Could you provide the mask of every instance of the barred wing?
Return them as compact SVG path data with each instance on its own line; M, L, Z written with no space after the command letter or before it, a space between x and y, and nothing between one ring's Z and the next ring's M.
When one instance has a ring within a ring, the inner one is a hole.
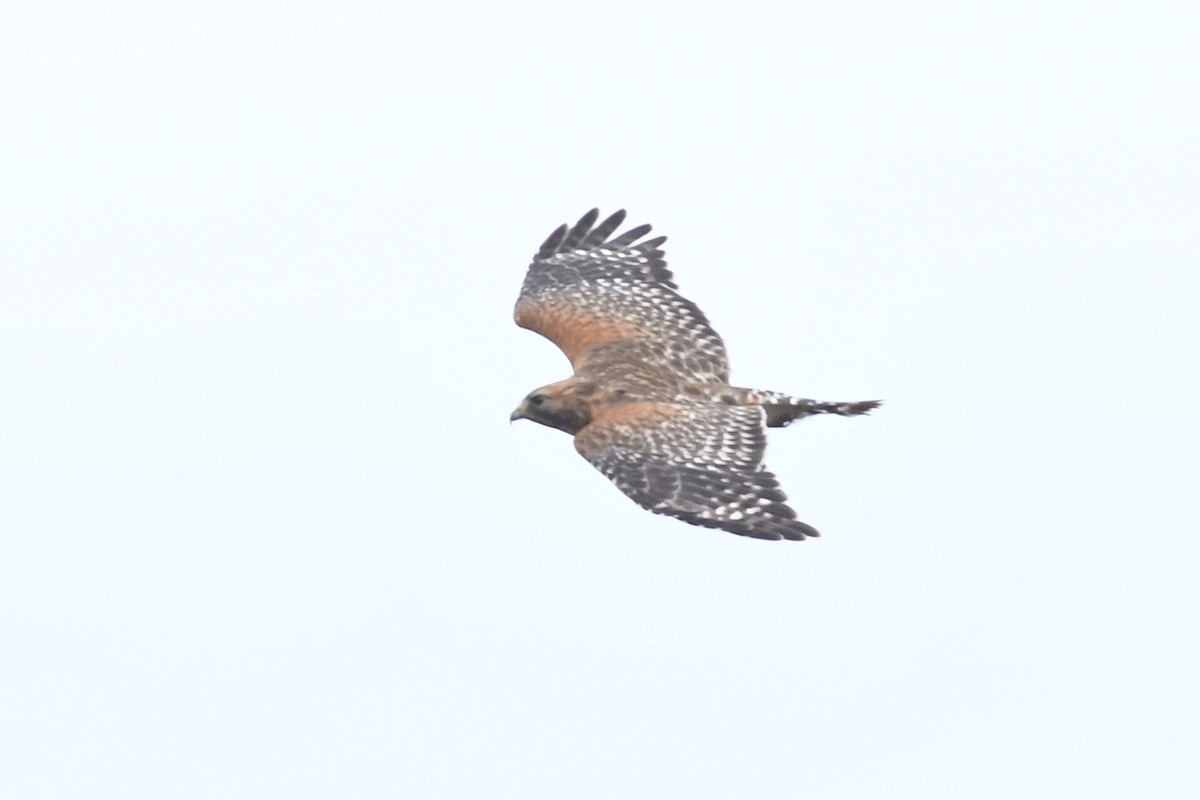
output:
M729 371L724 343L697 306L679 294L660 248L666 236L640 241L652 228L644 224L612 238L626 215L620 210L597 225L598 209L592 209L573 228L564 225L553 232L539 250L529 268L513 315L518 325L535 331L554 342L569 358L577 374L602 352L605 363L640 361L639 352L656 352L656 366L682 380L728 383Z
M575 438L576 449L639 505L655 513L676 517L692 524L722 529L737 534L758 538L799 540L820 535L813 527L797 520L774 474L763 467L765 411L758 406L680 405L661 403L629 403L607 411L581 430Z

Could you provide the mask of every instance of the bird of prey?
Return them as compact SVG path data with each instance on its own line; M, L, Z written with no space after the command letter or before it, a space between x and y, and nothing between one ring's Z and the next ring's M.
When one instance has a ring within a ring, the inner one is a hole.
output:
M765 428L783 426L813 414L861 415L879 406L881 401L825 402L730 385L725 345L698 307L679 293L660 247L667 237L645 238L652 226L643 224L613 237L626 215L621 209L597 225L599 211L593 208L573 226L561 225L541 246L528 269L514 312L516 323L553 341L571 361L573 376L537 389L524 398L509 419L528 419L573 435L577 451L644 509L753 538L798 540L819 535L815 528L798 520L775 476L764 467Z

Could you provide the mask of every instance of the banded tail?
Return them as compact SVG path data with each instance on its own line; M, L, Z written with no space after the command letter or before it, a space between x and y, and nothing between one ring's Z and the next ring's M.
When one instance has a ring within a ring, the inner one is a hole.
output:
M778 392L754 392L754 395L767 412L767 427L785 427L795 420L808 416L819 414L834 414L844 416L863 415L880 406L883 401L879 400L847 402L830 402L794 397Z

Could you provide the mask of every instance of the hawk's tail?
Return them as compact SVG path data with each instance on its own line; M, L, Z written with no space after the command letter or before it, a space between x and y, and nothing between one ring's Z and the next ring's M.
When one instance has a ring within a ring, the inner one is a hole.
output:
M767 427L784 427L796 420L807 416L819 414L834 414L844 416L865 415L882 404L881 400L846 402L830 402L794 397L777 392L754 392L754 396L767 412Z

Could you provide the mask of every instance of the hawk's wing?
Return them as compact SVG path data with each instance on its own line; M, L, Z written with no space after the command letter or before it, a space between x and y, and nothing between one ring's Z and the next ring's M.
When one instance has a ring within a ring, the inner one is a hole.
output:
M579 432L575 439L576 449L638 504L656 513L670 515L690 523L763 539L802 539L819 535L816 529L796 519L775 476L763 467L765 411L759 406L683 405L660 403L631 403L612 407Z
M546 240L530 265L514 313L517 324L546 336L566 354L577 374L597 357L596 345L603 345L603 362L643 361L649 352L659 368L689 380L728 382L729 372L724 344L698 307L678 293L660 247L666 237L637 241L651 231L651 225L640 225L620 235L609 238L626 217L620 210L596 226L597 208L584 215L574 227L561 226Z

